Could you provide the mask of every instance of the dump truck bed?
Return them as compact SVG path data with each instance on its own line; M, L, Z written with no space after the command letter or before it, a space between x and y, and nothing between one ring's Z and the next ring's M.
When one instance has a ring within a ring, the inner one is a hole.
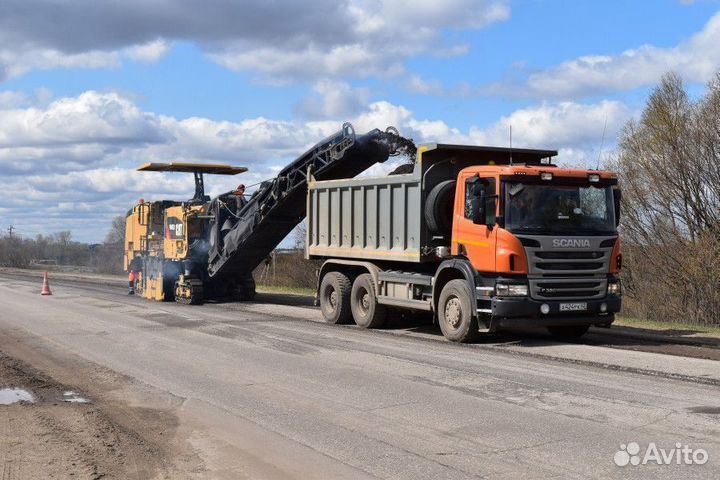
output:
M308 202L307 254L311 257L334 257L372 259L386 261L421 262L422 191L419 171L416 173L377 178L367 178L314 182L309 185Z
M307 255L311 258L331 257L396 262L426 262L436 260L435 247L450 246L449 232L430 231L426 219L425 203L432 197L431 192L443 182L456 179L461 169L474 165L508 165L514 162L530 165L549 164L549 159L558 153L553 150L515 149L497 147L436 144L427 144L420 147L412 173L380 177L310 182L307 201L308 228L307 233ZM444 201L453 202L455 186Z

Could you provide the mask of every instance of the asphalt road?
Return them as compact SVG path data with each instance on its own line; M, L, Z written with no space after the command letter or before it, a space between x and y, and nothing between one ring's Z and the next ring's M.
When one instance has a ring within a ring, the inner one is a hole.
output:
M125 291L108 286L55 283L52 297L40 297L38 283L0 275L0 328L6 342L22 343L68 363L86 362L110 370L129 380L122 393L137 389L167 397L181 425L178 435L201 457L205 478L392 478L397 479L486 478L719 478L720 466L720 362L609 348L596 345L563 345L544 340L531 342L495 340L468 346L450 344L426 328L372 331L314 323L318 313L309 306L270 304L210 304L199 307L155 303L124 295ZM667 454L679 444L708 452L705 465L678 464L674 455L670 465L615 465L616 452L631 442L639 444L641 460L651 442Z

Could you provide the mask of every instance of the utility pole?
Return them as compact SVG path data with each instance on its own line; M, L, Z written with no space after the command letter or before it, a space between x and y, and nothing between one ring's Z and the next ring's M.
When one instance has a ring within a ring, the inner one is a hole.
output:
M8 236L12 238L13 234L13 232L15 229L15 227L11 225L8 229L9 234L10 235Z

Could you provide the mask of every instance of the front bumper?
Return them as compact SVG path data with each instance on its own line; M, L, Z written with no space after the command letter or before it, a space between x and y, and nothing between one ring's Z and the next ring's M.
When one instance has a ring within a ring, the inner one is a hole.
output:
M614 320L614 314L620 311L622 300L620 296L608 296L604 299L590 300L579 299L572 301L542 301L534 300L528 297L514 297L502 298L494 297L491 302L491 328L504 327L558 326L563 325L610 325ZM560 311L560 304L579 302L587 303L587 309L582 311ZM550 309L547 314L540 313L542 304L548 305ZM601 304L606 304L606 312L601 311Z

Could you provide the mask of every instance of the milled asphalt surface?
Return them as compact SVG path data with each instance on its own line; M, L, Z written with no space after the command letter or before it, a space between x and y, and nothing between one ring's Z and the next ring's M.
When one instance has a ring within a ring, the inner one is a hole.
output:
M310 307L256 303L191 306L152 302L124 295L125 291L110 287L55 283L53 297L40 297L39 284L0 275L0 330L19 331L182 399L181 419L199 432L192 440L209 467L246 455L277 467L272 475L254 475L250 466L246 478L394 478L403 479L482 478L718 478L720 474L720 415L720 411L719 362L594 346L548 342L488 342L467 346L451 344L422 329L368 331L309 322L318 313ZM704 465L646 465L619 467L612 461L620 446L635 441L644 449L651 442L667 450L679 443L707 450L709 461Z

